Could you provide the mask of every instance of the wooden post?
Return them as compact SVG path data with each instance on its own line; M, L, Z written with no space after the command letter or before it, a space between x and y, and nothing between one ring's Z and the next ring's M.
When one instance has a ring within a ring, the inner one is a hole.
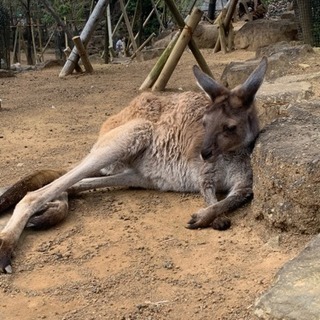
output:
M85 68L86 72L91 73L93 72L93 68L90 62L85 48L80 38L80 36L76 36L72 38L72 39L77 49L82 62Z
M165 87L171 76L177 64L192 36L193 32L200 21L203 14L203 12L197 8L194 8L188 20L187 24L182 31L177 42L166 63L154 85L152 88L153 91L162 91Z
M140 87L139 90L144 90L152 87L162 70L166 62L176 43L178 39L181 32L182 31L178 31L171 40L170 42L156 63L143 83Z
M213 78L213 76L210 69L207 64L200 51L192 38L191 38L188 44L188 45L194 56L196 60L203 72L204 72ZM173 0L164 0L169 9L180 28L184 28L185 24L184 20L181 16Z
M219 33L220 45L222 53L225 54L227 53L227 51L226 36L223 23L220 19L219 24Z
M227 11L222 11L222 15L217 18L221 19L218 22L220 26L221 21L223 21L222 25L221 25L224 30L224 33L221 29L222 40L221 40L220 36L220 32L219 31L219 36L215 45L214 52L214 53L218 52L221 48L221 41L225 41L223 42L227 44L225 37L223 39L223 33L224 35L225 36L229 36L229 30L232 18L236 9L237 4L239 0L230 0L230 2ZM225 14L225 17L222 16ZM227 42L230 43L230 41Z
M216 22L219 26L219 28L222 27L223 29L223 33L225 34L223 21L224 21L226 15L227 9L224 8L220 13L218 18L216 19L215 24ZM213 52L215 53L219 51L220 51L221 47L220 38L220 32L219 30L219 35L215 44L215 46Z
M86 47L94 31L96 26L103 15L107 6L109 2L109 0L99 0L94 9L81 33L80 37L84 47ZM59 75L59 77L63 77L68 75L72 73L79 59L79 57L78 52L76 47L74 47L71 53Z

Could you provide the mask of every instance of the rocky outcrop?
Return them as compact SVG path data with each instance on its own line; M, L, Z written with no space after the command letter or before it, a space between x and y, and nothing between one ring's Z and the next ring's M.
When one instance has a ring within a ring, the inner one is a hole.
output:
M298 31L296 23L290 20L283 19L279 20L265 20L261 19L259 20L249 21L236 33L234 41L236 49L245 49L249 50L254 51L260 47L262 47L282 41L289 41L298 40Z
M302 57L314 54L314 51L311 46L297 43L279 42L279 43L257 49L256 54L256 59L243 62L231 62L225 69L221 77L221 81L226 87L232 88L244 82L257 65L263 56L267 56L269 65L266 76L266 80L274 80L287 74L292 65L292 63Z
M252 160L254 175L254 193L255 197L252 203L252 210L255 217L266 220L270 226L274 226L283 230L291 230L303 233L318 233L320 229L320 112L320 101L291 105L286 111L289 116L277 119L262 130L255 147Z
M296 258L289 262L278 272L274 285L256 301L255 308L255 313L259 318L267 320L318 320L320 313L320 263L320 236L318 235L310 243Z

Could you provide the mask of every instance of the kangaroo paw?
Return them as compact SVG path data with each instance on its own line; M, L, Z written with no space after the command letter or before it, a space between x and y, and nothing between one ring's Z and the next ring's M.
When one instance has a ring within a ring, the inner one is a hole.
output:
M212 222L213 219L215 219L211 217L211 212L209 212L205 209L201 209L201 210L191 216L191 218L188 223L186 227L186 228L191 229L196 229L209 227Z
M6 273L10 274L12 273L12 269L11 262L12 254L14 247L14 246L11 242L4 239L0 237L0 273Z
M231 226L231 221L228 217L222 216L215 218L213 222L212 223L212 227L213 229L223 231L229 229Z
M45 208L31 217L27 223L26 227L40 230L41 229L47 229L59 223L65 219L68 213L68 199L66 195L64 195L53 201L46 204Z

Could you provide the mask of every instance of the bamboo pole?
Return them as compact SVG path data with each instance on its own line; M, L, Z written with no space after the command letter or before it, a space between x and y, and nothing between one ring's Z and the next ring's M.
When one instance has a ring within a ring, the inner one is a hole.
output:
M43 55L48 46L51 41L53 36L54 36L54 31L53 31L50 36L47 42L41 52L41 55Z
M35 65L38 61L37 54L36 46L35 42L34 29L33 19L30 20L31 35L33 48L34 59Z
M66 32L64 33L65 39L64 38L65 42L65 48L69 47L68 46L68 36ZM64 23L66 27L67 25L67 19L65 15L64 19Z
M191 38L188 44L188 45L194 56L196 60L203 72L204 72L213 78L213 76L210 69L207 64L200 51L192 38ZM171 12L175 20L180 28L184 28L185 24L185 23L176 6L173 0L164 0L166 4Z
M156 16L158 21L160 25L161 30L164 30L165 28L163 24L159 13L157 9L157 5L155 4L154 0L151 0L151 2L152 6L155 11Z
M113 48L113 43L112 30L111 19L110 4L108 4L107 9L107 29L108 29L107 31L109 44L108 49Z
M152 69L143 83L140 87L139 90L144 90L152 87L155 82L156 81L168 58L178 39L181 32L182 31L178 31L171 40L170 42L162 54L159 58L157 62Z
M126 12L124 5L123 0L119 0L121 9L122 11L125 22L129 36L131 42L135 53L137 50L137 45L135 40L134 37L130 23L129 19ZM139 57L137 55L137 57L139 61Z
M220 19L216 19L217 23L219 25L219 29L221 25L221 27L224 28L224 26L223 22L225 18L227 11L228 10L224 8L220 13L219 18ZM219 35L215 44L215 46L213 50L214 54L215 53L221 50L220 38L220 32L219 30Z
M228 36L229 34L229 30L231 21L237 6L238 0L231 0L226 11L222 11L222 16L221 16L219 21L223 21L222 26L224 30L224 34ZM214 49L214 53L218 52L221 48L220 34L219 32L219 36L215 45ZM222 39L223 42L224 40L226 44L226 42L227 41ZM225 14L225 17L223 17L223 14Z
M77 48L80 58L85 68L86 72L91 73L93 72L93 68L90 62L85 48L80 38L80 36L76 36L72 38L72 39L74 43Z
M162 91L165 87L171 76L176 66L184 51L192 36L193 32L200 21L203 14L203 12L197 8L194 8L189 18L187 23L182 31L174 48L169 57L158 78L152 88L153 91Z
M155 33L152 33L141 45L137 50L137 52L134 52L132 56L130 58L131 60L134 59L138 51L139 53L146 45L155 35Z
M83 43L84 47L86 47L94 31L96 26L103 15L107 6L109 2L109 0L99 0L95 7L86 24L80 35L81 40ZM74 47L64 66L59 75L59 77L63 77L68 75L72 73L74 69L76 64L78 63L79 57L78 52L76 47Z
M145 27L147 23L150 19L154 11L154 8L153 8L143 23L143 28ZM138 32L137 33L134 38L137 39L140 33L140 31ZM158 0L156 4L156 6L159 4L160 0ZM131 45L131 43L129 47L130 49Z
M219 24L219 33L220 45L222 53L225 54L227 53L227 51L226 36L223 23L220 19Z
M41 27L39 20L38 18L37 20L37 27L39 39L39 45L40 55L39 53L40 61L42 62L44 61L43 50L42 36Z
M13 63L14 63L21 62L16 60L18 60L17 51L18 41L19 25L17 24L15 32L14 44L13 51Z
M112 37L114 37L115 34L118 29L121 22L123 18L123 14L122 12L117 23L112 33ZM130 0L128 0L125 6L125 10L126 10L130 2Z

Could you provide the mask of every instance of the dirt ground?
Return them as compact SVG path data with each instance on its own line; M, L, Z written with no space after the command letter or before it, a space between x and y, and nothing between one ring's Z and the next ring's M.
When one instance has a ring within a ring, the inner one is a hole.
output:
M70 201L70 213L65 222L47 231L25 231L15 252L13 263L13 275L0 274L0 320L15 319L185 319L224 319L233 320L256 319L253 313L254 300L272 283L274 275L285 262L293 258L303 247L310 237L283 233L277 230L270 230L263 221L255 221L250 212L250 205L237 211L232 218L233 225L228 231L221 232L210 229L192 231L184 228L191 214L204 204L201 196L192 194L160 193L156 191L112 189L82 193ZM0 114L0 186L6 186L36 169L47 168L68 168L80 160L90 149L104 119L120 110L138 93L138 89L156 61L152 60L140 63L100 65L94 64L95 72L91 75L73 75L63 79L58 78L60 67L22 73L13 78L0 78L0 96L2 103ZM195 62L190 52L185 52L168 85L168 91L197 90L190 68ZM255 53L238 51L227 55L217 54L204 50L203 52L214 75L219 78L225 65L231 61L252 58Z

